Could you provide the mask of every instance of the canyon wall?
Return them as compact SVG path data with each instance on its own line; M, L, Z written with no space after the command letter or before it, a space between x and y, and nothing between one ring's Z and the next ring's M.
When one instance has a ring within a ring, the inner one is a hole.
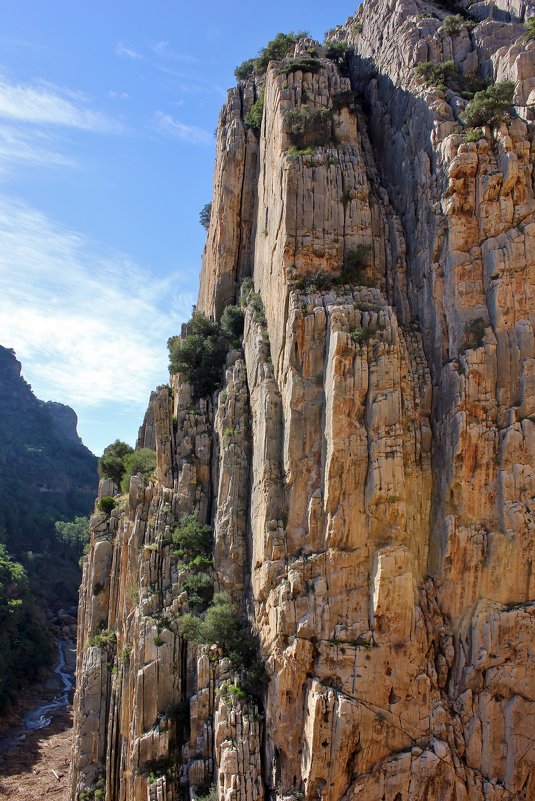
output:
M532 5L475 3L470 10L482 21L444 26L447 9L413 0L366 0L353 17L330 33L330 39L351 45L342 65L309 39L299 40L293 59L270 63L265 76L247 79L231 90L219 122L211 220L202 265L198 310L217 319L227 304L241 303L246 314L242 346L229 351L221 391L197 401L180 374L153 394L138 444L156 447L157 466L154 481L135 477L110 514L95 513L81 592L71 799L162 801L206 795L213 783L219 801L252 801L266 797L312 801L506 801L535 799L535 579L533 575L535 520L535 230L534 163L535 41L524 41L522 19L534 13ZM172 552L173 529L190 513L213 527L213 573L216 590L226 592L244 623L256 634L269 681L262 692L246 693L244 677L222 647L189 643L181 623L189 609L184 573ZM459 114L467 103L457 91L425 85L414 70L419 62L452 62L462 76L514 81L516 116L467 138ZM263 119L258 132L246 120L263 92ZM116 487L102 481L100 496L115 495Z

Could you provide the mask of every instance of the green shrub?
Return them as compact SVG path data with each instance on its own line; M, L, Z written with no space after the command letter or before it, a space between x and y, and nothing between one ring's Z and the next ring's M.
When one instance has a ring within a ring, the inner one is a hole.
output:
M375 326L361 327L363 326L358 326L350 332L350 336L351 340L360 346L364 344L377 332L378 328Z
M442 26L445 33L449 36L455 36L460 33L463 20L461 16L457 15L448 15L444 20Z
M308 105L301 105L289 110L284 113L284 124L294 146L301 148L313 145L324 145L332 141L332 109L322 108L312 111Z
M346 107L353 110L355 106L356 94L353 90L341 90L335 93L334 93L332 97L333 107L338 110L344 107Z
M195 611L200 612L206 609L213 597L213 578L209 573L197 572L186 575L181 584L183 590L187 593L189 606Z
M456 72L456 68L454 62L450 60L442 63L426 62L421 62L416 65L414 70L416 75L423 80L426 84L446 90L448 82L452 79Z
M148 448L142 448L126 455L124 461L125 471L121 483L121 489L123 493L129 492L130 480L133 475L140 474L145 478L152 474L156 466L156 455L154 451Z
M296 280L294 285L296 289L302 290L311 293L319 291L328 291L332 286L333 282L333 278L331 274L321 271L309 276L302 277Z
M313 155L315 148L313 147L298 148L298 147L292 145L286 151L287 155L291 158L296 158L300 156L308 156Z
M172 533L172 543L180 549L180 554L187 560L192 560L199 556L207 556L211 553L213 537L211 527L207 525L200 523L195 515L191 514L182 518L178 525Z
M111 629L103 629L98 633L89 638L87 645L89 647L97 647L103 649L115 646L116 642L116 633Z
M423 12L425 13L420 13L416 15L416 19L420 20L430 18L434 18L434 15L431 13Z
M348 251L345 256L343 268L340 275L333 279L333 284L336 285L352 284L364 286L373 286L374 284L371 278L366 276L365 272L370 266L371 245L361 244L355 248Z
M97 504L98 509L104 513L109 515L115 507L116 503L115 499L111 496L103 496L102 498L98 499Z
M113 443L109 445L104 449L103 454L100 458L98 464L98 471L101 478L112 480L119 487L124 471L124 459L126 455L133 452L133 448L126 443L116 439Z
M200 618L192 613L186 613L180 617L178 622L180 634L189 642L197 644L203 643L201 631L202 622Z
M308 32L301 32L295 33L291 32L286 34L282 33L278 33L273 40L269 41L267 45L260 50L256 58L249 59L241 63L235 70L235 75L238 80L244 80L255 75L261 75L265 73L270 61L279 61L291 54L300 38L308 36Z
M281 68L278 73L287 75L291 73L299 71L317 73L321 68L321 62L315 58L305 58L302 57L298 58L292 59Z
M428 62L421 62L415 66L415 74L428 85L436 87L443 91L449 89L458 93L466 99L471 99L477 91L481 91L487 87L486 80L476 75L465 75L459 71L452 60L440 63Z
M202 209L199 214L199 219L202 226L207 230L208 230L210 223L211 218L212 202L206 204Z
M535 40L535 16L531 16L524 24L526 29L526 33L522 37L523 41Z
M235 68L234 73L237 80L245 80L254 75L255 71L255 59L251 58L244 61L238 66Z
M476 142L483 138L484 138L484 134L482 128L473 128L475 129L466 130L464 133L464 138L466 142Z
M244 313L241 307L233 305L225 306L221 319L221 329L224 335L235 348L240 346L244 328Z
M258 324L264 326L266 325L266 317L263 302L260 294L254 291L252 283L246 285L244 280L242 284L242 304L249 306L252 310L253 320Z
M255 130L260 130L263 116L265 90L263 86L260 91L257 99L251 108L249 112L245 115L244 120L247 125Z
M218 324L214 322L199 312L195 312L187 325L187 334L183 337L174 336L168 339L168 347L170 358L169 368L171 373L182 373L186 381L191 384L194 398L197 399L212 394L220 384L222 368L225 362L226 352L225 339L221 336Z
M350 47L346 41L341 41L333 40L328 42L324 46L324 51L325 57L339 64L343 63Z
M491 126L498 125L513 113L513 99L515 84L510 81L495 84L482 91L477 92L464 110L460 115L461 119L470 127L490 125Z
M354 35L360 35L362 32L363 26L361 22L359 21L355 21L352 26L352 31Z

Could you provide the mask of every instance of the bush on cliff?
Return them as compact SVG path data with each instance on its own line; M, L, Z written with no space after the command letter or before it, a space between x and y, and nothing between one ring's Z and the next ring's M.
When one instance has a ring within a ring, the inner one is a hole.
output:
M265 95L264 86L260 91L257 99L251 107L250 111L245 115L244 120L247 125L255 130L260 131L263 116L264 100Z
M133 452L133 448L126 443L117 439L105 448L98 462L98 470L100 478L112 480L119 488L125 470L125 457Z
M224 309L221 319L221 330L226 337L233 346L239 347L240 341L243 335L244 325L244 312L242 308L238 306L230 305Z
M482 91L477 92L460 116L463 121L470 127L483 126L487 125L492 126L500 124L513 112L513 100L515 85L512 81L497 83Z
M196 310L186 326L186 336L173 336L168 339L169 361L170 374L181 373L186 381L191 384L194 400L211 395L219 387L229 345L239 347L241 337L243 333L243 312L238 306L226 306L219 324Z
M523 35L522 40L527 42L528 41L535 40L535 17L530 17L524 24L527 32Z
M194 398L198 399L212 394L220 384L222 368L224 364L226 355L226 345L218 324L196 310L187 324L187 334L183 337L173 336L168 341L168 346L170 359L169 368L171 374L181 373L187 382L191 384Z
M133 475L141 474L146 479L154 472L156 465L156 455L154 451L148 448L143 448L127 454L124 459L124 473L121 482L121 490L124 494L129 491L130 484L130 480Z
M210 224L212 207L211 201L204 206L199 214L199 220L202 226L207 230L208 230Z
M347 54L349 50L349 44L345 41L330 40L324 46L325 57L331 60L340 66L344 63Z
M99 498L97 502L97 508L105 514L109 515L114 508L116 504L115 499L111 496L104 496Z
M211 553L212 545L212 530L210 526L200 523L193 513L182 518L172 534L172 542L178 549L175 553L186 560L192 560L198 556L206 556Z
M308 36L308 32L286 33L278 33L273 40L269 41L267 45L261 49L256 57L242 62L235 70L235 75L238 80L244 80L255 75L261 75L265 73L270 61L279 61L293 53L295 46L299 39Z
M203 619L191 613L182 616L179 622L180 632L185 639L191 642L204 645L216 645L233 664L235 668L242 672L241 681L245 690L252 695L260 696L267 683L267 675L264 664L258 657L259 645L257 637L249 631L240 619L227 593L216 593Z

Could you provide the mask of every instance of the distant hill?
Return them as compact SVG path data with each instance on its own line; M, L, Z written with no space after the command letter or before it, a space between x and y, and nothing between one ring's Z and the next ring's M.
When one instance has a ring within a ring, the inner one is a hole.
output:
M92 509L98 484L97 459L82 442L77 433L77 416L71 408L60 403L44 402L36 398L30 386L21 375L21 366L13 350L0 346L0 542L5 544L8 552L26 567L34 590L49 602L75 602L79 577L77 556L65 552L65 544L59 542L54 526L56 520L68 520L80 515L87 515Z

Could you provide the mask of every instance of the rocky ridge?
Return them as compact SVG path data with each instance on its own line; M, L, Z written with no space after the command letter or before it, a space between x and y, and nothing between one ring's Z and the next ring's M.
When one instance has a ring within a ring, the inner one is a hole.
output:
M72 800L104 797L109 801L169 801L187 794L202 796L214 780L220 801L254 801L258 798L387 801L527 801L535 796L535 752L532 739L535 694L533 548L535 488L535 215L532 105L535 91L535 42L520 41L522 19L535 13L532 5L474 3L480 23L445 33L446 9L425 2L368 0L330 37L353 46L344 71L306 39L296 45L296 60L318 50L319 65L309 69L272 61L264 78L251 78L231 90L219 124L211 222L203 260L198 309L215 318L240 296L246 312L242 348L228 354L223 391L196 402L180 375L153 394L139 443L156 447L157 477L146 485L137 477L111 514L95 513L81 593ZM242 679L216 648L189 645L179 631L189 601L169 542L176 522L191 512L214 527L213 561L216 589L226 591L258 637L270 680L261 698L228 690ZM458 93L425 85L415 77L416 63L452 61L461 73L514 81L517 116L469 141L458 117L466 103ZM265 108L259 133L244 121L262 90ZM305 106L310 121L297 144L292 124ZM361 272L346 282L338 276L351 260ZM116 488L103 482L99 495L114 494Z

